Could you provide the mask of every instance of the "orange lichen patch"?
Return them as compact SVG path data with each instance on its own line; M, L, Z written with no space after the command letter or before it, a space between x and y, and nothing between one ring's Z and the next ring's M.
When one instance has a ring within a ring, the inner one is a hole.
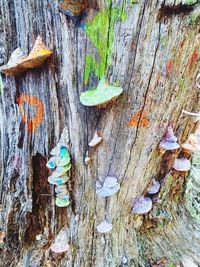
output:
M148 126L149 122L149 120L148 120L146 112L142 110L139 111L133 114L129 122L128 123L129 128L131 126L146 127Z
M40 36L38 36L36 40L33 48L28 56L21 59L18 63L21 67L26 68L34 68L41 67L46 59L50 57L52 54L53 53L52 50L46 47Z
M190 71L197 60L198 58L198 52L197 48L195 48L189 60L189 69Z
M173 65L173 60L171 59L167 62L166 67L166 77L168 77L172 71Z
M20 110L22 114L22 121L24 121L27 125L29 132L31 132L35 130L38 125L42 123L44 115L44 110L42 102L36 97L23 94L24 95L21 95L17 101ZM30 119L28 119L25 113L23 106L23 101L26 105L27 104L34 106L36 109L36 113L34 117Z

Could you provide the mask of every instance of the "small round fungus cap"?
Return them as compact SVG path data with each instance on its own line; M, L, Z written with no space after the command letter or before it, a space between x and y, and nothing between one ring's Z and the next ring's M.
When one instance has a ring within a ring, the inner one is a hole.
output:
M134 202L132 209L133 212L137 214L144 214L149 212L152 208L152 200L148 197L140 196L142 197L138 197Z
M67 207L70 203L69 197L67 194L66 196L62 198L56 197L56 206L61 207Z
M110 221L104 220L98 225L97 226L97 231L100 233L106 233L112 230L112 227L113 229L112 223L108 222Z
M123 89L120 87L112 86L108 84L105 80L105 78L102 78L99 83L97 88L93 88L85 92L83 92L80 96L80 100L83 105L88 106L100 106L106 104L115 99L123 92Z
M89 144L90 147L94 147L98 145L103 139L103 137L99 136L97 132L96 131L92 139Z
M69 177L66 175L61 176L59 177L55 177L52 175L48 177L48 181L50 184L57 185L61 185L65 183L69 180Z
M160 183L153 178L152 181L152 183L148 190L148 194L155 194L159 191L160 187Z
M181 158L179 158L175 159L175 161L173 167L175 170L180 171L187 171L191 169L191 164L189 160L183 157Z
M102 186L98 180L96 183L96 194L100 197L106 197L111 196L118 192L120 188L120 184L118 183L117 178L113 177L106 177L105 181L104 182Z
M55 239L55 240L51 246L50 247L51 250L55 253L62 253L68 251L70 247L69 246L68 241L67 243L68 238L67 233L65 229L62 229L58 234Z

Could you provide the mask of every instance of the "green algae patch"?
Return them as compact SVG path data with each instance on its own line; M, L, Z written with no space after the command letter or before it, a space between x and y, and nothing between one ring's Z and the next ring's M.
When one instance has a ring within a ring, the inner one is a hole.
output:
M120 9L116 8L111 8L111 2L109 1L108 5L109 5L108 9L98 12L96 16L86 24L85 29L86 34L89 36L92 42L97 49L99 54L99 60L96 60L93 55L86 55L85 67L84 74L84 80L86 84L89 79L90 74L93 72L99 79L104 76L105 71L111 60L112 51L114 39L114 32L115 22L119 20L124 21L126 18L126 14L123 8Z

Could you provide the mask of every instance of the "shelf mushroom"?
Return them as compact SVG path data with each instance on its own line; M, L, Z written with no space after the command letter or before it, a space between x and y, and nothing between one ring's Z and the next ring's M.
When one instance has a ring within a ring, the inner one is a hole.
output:
M111 223L105 219L106 220L103 220L98 226L97 224L97 228L96 226L98 232L101 233L107 233L112 230L113 226L112 227L112 223Z
M118 192L120 188L120 184L118 182L117 178L113 177L106 177L105 182L104 180L103 186L98 180L96 183L96 194L100 197L106 197L111 196Z
M53 243L50 247L51 251L53 251L55 253L62 253L68 251L70 247L67 241L68 239L67 233L65 229L62 229L58 234L55 239Z
M159 182L155 180L155 178L152 179L152 183L149 187L148 190L148 194L154 194L158 193L158 192L160 189L160 183Z
M59 5L59 9L66 15L72 17L76 17L80 15L82 13L88 8L90 1L86 0L79 1L75 1L63 0Z
M100 143L101 143L101 142L103 139L103 137L98 135L97 131L96 131L92 139L89 143L88 145L91 147L95 147L96 146Z
M120 87L112 86L108 84L105 80L105 78L102 78L99 83L97 87L98 88L93 88L85 92L83 92L80 96L80 100L83 105L93 107L91 106L104 107L108 104L114 101L123 91L124 90Z
M149 212L152 208L152 202L151 198L142 196L139 197L135 200L133 204L132 211L137 214L144 214Z
M23 58L18 62L19 66L25 69L29 69L36 68L43 66L44 63L46 59L50 57L53 53L52 50L45 46L45 45L40 35L39 37L39 34L31 51L28 56Z
M22 50L18 46L18 48L14 50L7 64L1 67L0 70L3 73L9 75L18 75L25 71L18 63L19 60L24 57L24 54Z
M69 205L70 203L69 196L67 192L67 188L65 184L69 179L67 172L70 170L71 166L71 162L69 153L67 147L64 146L59 143L56 147L51 150L50 154L53 155L47 163L47 167L51 169L55 169L52 173L52 175L48 177L48 181L49 183L57 186L55 190L56 194L56 206L61 207L65 207Z
M181 146L177 143L177 139L175 135L174 134L172 127L168 126L164 137L161 141L159 145L160 148L166 150L174 150L179 148Z
M191 164L189 160L183 157L179 158L177 158L174 163L173 168L178 171L189 171L191 168Z
M197 138L195 134L190 134L187 140L184 144L182 144L183 149L189 152L200 151L200 146L198 142Z

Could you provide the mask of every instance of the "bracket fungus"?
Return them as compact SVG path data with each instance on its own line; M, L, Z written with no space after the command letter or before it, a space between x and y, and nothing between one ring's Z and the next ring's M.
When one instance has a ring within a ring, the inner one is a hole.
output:
M184 144L181 145L183 149L188 151L189 152L200 151L200 146L198 142L197 138L195 134L190 134L187 140Z
M14 50L7 64L2 66L0 69L1 72L8 75L17 75L21 74L24 70L18 63L19 60L24 57L24 54L22 50L18 46L18 48Z
M96 228L99 233L107 233L112 230L113 226L112 227L112 223L111 223L105 219L106 220L103 220L99 225L98 224Z
M66 15L72 17L76 17L78 16L86 10L89 6L90 1L88 0L63 0L59 5L59 9Z
M152 202L151 198L142 196L139 197L135 200L133 204L132 211L137 214L144 214L149 212L152 208Z
M100 197L106 197L111 196L118 192L120 188L120 184L118 182L117 178L113 177L106 177L105 182L104 180L103 186L98 180L96 183L96 194Z
M108 84L105 80L105 78L102 78L99 82L97 88L93 88L88 90L89 91L83 92L80 96L80 100L83 105L93 107L91 106L104 107L108 104L114 101L123 91L124 90L120 87L112 86Z
M161 141L159 145L159 148L166 150L174 150L179 148L181 146L177 143L177 139L175 135L174 134L172 127L168 126L164 137Z
M47 167L51 169L55 169L52 173L52 175L48 177L48 181L49 183L57 186L55 190L56 194L56 205L59 207L65 207L69 205L70 203L69 196L67 192L67 188L65 184L69 179L68 174L67 176L67 171L69 171L71 167L70 156L67 147L59 143L56 147L51 150L50 154L53 155L47 163Z
M158 192L160 189L160 183L159 182L155 180L155 177L154 179L153 177L152 182L149 188L148 189L148 194L154 194L158 193Z
M55 239L53 243L50 247L51 251L52 251L56 253L62 253L68 251L70 247L68 243L67 242L68 236L67 238L67 233L65 229L62 229L58 234Z
M8 65L1 66L0 71L8 75L18 75L28 69L37 68L43 66L44 63L46 59L50 57L53 53L52 49L47 48L42 40L42 38L38 35L33 48L31 51L28 56L25 56L20 48L17 48L12 54L7 64Z
M96 131L92 139L89 143L88 145L91 147L94 147L98 145L103 139L103 137L98 135L97 131Z
M47 47L45 45L41 37L41 36L38 35L38 36L33 47L33 48L27 57L22 58L19 62L19 64L22 68L27 69L37 68L42 66L47 58L49 58L53 53L53 51Z
M175 159L175 161L173 167L175 170L180 171L189 171L191 168L191 164L189 160L183 157Z

